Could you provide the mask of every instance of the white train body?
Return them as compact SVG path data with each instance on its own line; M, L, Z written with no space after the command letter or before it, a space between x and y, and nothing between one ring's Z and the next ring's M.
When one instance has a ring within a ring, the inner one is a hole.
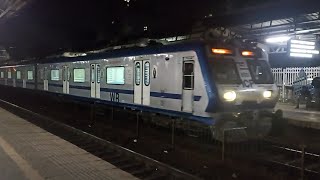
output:
M189 119L212 125L221 113L233 113L252 110L273 109L279 92L273 82L273 78L268 63L267 55L260 49L255 49L260 55L243 57L241 47L233 47L230 54L224 54L223 49L218 49L214 46L201 42L187 42L161 46L118 50L81 57L63 58L44 60L43 63L20 65L4 66L0 68L0 84L20 88L25 88L44 91L51 93L62 94L79 99L88 99L101 102L111 106L120 106L148 112L157 113ZM218 54L213 53L215 48Z

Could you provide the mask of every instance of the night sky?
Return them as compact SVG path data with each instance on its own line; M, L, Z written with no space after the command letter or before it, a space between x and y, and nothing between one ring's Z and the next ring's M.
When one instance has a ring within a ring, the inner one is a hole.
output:
M153 38L173 36L190 33L194 24L210 14L219 18L213 19L213 24L228 23L227 19L234 19L233 22L244 23L257 17L263 18L267 15L278 14L276 13L270 13L266 7L264 14L256 15L260 10L249 11L249 13L245 14L238 10L251 6L261 5L261 3L266 3L284 1L289 3L289 0L184 0L92 0L88 1L80 0L33 0L17 16L0 22L0 44L7 48L14 59L46 56L54 53L66 51L79 51L88 50L105 46L109 44L120 44L142 37L149 37ZM292 2L298 1L303 2L316 0L290 0ZM144 31L144 26L148 27L148 31ZM241 13L232 16L233 12Z
M131 0L129 4L123 0L92 0L88 1L74 0L35 0L16 17L10 19L0 25L0 43L14 48L20 56L45 55L56 51L60 48L64 50L82 50L105 45L109 42L125 42L129 39L134 39L138 37L157 37L172 36L191 31L192 24L197 20L201 19L206 15L212 12L216 4L222 4L223 1L201 0L201 4L194 5L194 1L189 3L182 0ZM148 26L148 31L144 32L144 26ZM224 9L217 8L221 11Z

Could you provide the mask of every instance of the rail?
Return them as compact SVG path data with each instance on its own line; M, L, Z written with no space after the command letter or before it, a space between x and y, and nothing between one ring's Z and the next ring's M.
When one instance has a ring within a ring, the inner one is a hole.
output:
M58 122L50 118L31 111L6 101L0 99L0 105L8 110L13 112L18 115L46 130L62 138L107 161L123 170L128 172L139 178L144 179L201 179L195 176L153 159L123 147L115 144L109 141L105 140L73 127L60 122Z

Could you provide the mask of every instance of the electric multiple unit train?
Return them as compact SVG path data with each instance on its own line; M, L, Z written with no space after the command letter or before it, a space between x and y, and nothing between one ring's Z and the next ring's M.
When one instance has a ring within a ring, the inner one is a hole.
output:
M227 114L236 117L245 112L272 112L278 97L278 90L273 81L273 77L268 62L268 54L263 50L255 46L247 45L239 45L224 43L212 43L201 41L186 41L173 43L166 45L158 45L147 47L136 47L120 49L98 53L90 53L85 56L44 59L41 63L5 66L0 67L0 84L20 88L26 88L64 95L76 98L99 100L107 105L127 107L131 109L182 118L212 126L226 122L223 118ZM259 123L259 118L255 120Z

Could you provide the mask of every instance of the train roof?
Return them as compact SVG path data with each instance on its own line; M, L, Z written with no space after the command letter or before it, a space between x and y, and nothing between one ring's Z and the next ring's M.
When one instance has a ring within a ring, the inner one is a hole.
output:
M128 56L135 56L151 54L158 54L165 53L182 51L195 50L199 51L203 46L204 48L205 42L203 41L198 40L196 41L189 41L172 43L165 45L158 44L145 47L134 47L122 49L118 49L110 50L105 52L93 53L89 53L84 56L70 57L55 57L51 58L43 59L37 62L39 64L64 62L77 61L86 61L99 59L114 58ZM30 62L33 63L35 62Z

